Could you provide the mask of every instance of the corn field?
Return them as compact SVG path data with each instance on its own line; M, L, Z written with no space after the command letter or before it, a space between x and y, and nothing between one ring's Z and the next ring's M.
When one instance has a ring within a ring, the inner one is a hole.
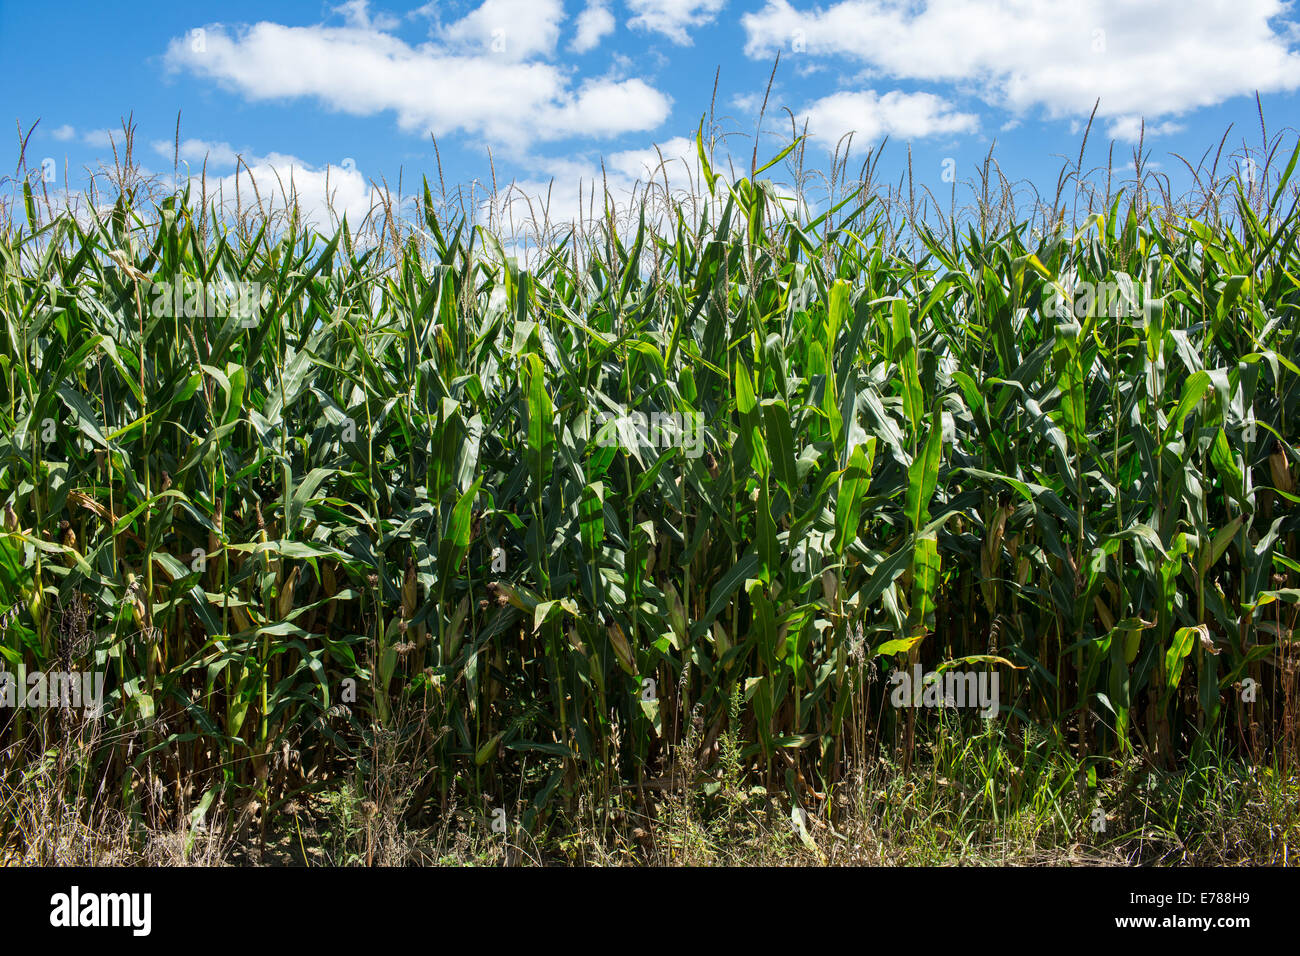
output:
M1296 752L1300 356L1294 331L1300 296L1294 154L1264 192L1233 183L1223 205L1178 217L1122 192L1078 223L898 222L862 190L820 215L797 215L759 168L729 182L707 165L705 202L561 237L521 264L489 228L439 211L426 184L415 221L366 243L346 223L326 235L294 219L254 229L224 223L186 190L149 205L124 193L100 215L41 214L27 184L0 236L0 503L0 655L17 688L38 670L103 673L103 712L76 722L57 709L0 711L6 776L57 760L74 786L140 814L182 815L256 798L269 812L332 781L364 774L393 741L414 755L413 806L436 810L451 794L522 794L530 827L583 791L602 801L669 776L684 758L706 773L727 736L746 777L812 802L877 755L908 765L924 727L943 721L973 733L990 720L1023 739L1063 748L1095 772L1134 757L1170 768L1205 747L1292 766ZM996 717L890 706L890 673L915 668L996 671L1001 684ZM211 289L255 289L252 320Z

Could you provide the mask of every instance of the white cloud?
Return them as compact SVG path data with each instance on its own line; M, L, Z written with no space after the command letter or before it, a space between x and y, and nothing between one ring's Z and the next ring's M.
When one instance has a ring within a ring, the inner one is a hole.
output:
M553 241L573 227L584 233L605 222L605 195L607 190L617 229L624 236L635 235L643 210L647 228L666 236L675 226L674 207L680 207L686 221L693 224L704 212L708 191L694 136L676 136L647 147L623 150L599 156L532 157L528 165L542 171L540 177L514 182L483 209L491 208L496 229L513 253L526 258L536 251L539 231ZM725 181L733 176L733 158L721 145L711 158L711 166L720 179L715 185L715 199L725 195ZM794 200L791 190L768 179L777 199L793 208ZM748 175L750 158L748 151L734 163L736 175ZM708 213L715 222L726 203L716 201L709 204ZM776 170L764 175L772 178Z
M482 42L486 28L489 52L467 52L431 43L413 47L390 33L365 27L292 27L266 22L231 30L218 24L206 27L205 49L197 52L184 38L171 41L165 59L169 68L207 76L253 100L314 97L331 109L364 116L391 110L402 130L440 135L458 131L478 135L506 147L521 150L534 140L553 140L576 136L604 137L656 128L669 116L670 99L641 79L588 79L574 87L568 71L549 63L519 60L511 50L511 42L523 42L532 53L553 49L556 36L545 31L527 40L508 31L504 54L490 52L492 19L471 19L486 9L511 10L514 0L491 1L452 27L456 43ZM544 15L518 14L532 24L549 22Z
M895 90L879 95L872 89L859 92L839 92L812 102L799 115L799 128L807 121L809 136L833 149L847 132L854 132L854 145L861 146L877 142L888 135L910 140L941 134L966 133L974 131L978 125L977 117L968 113L956 112L947 101L933 94L921 92L911 93Z
M240 155L227 143L190 138L180 142L178 150L174 141L156 140L151 144L156 153L167 159L177 158L180 162L190 164L196 172L203 168L205 161L209 169L233 166Z
M237 151L227 143L190 139L181 143L180 159L191 163L190 176L197 181L204 156L208 156L209 172L206 184L208 202L216 202L226 211L233 212L237 203L246 211L261 206L266 215L283 212L291 199L296 200L306 222L321 227L332 227L346 215L352 228L357 228L369 213L379 205L380 195L352 161L344 160L342 165L315 166L291 155L278 153L259 155ZM241 161L237 169L219 178L211 175L212 165L234 166L237 156ZM175 144L159 141L152 144L156 151L171 158Z
M558 158L534 157L529 165L542 171L541 177L516 181L496 198L493 212L505 236L531 237L545 220L553 229L576 224L586 227L604 218L603 192L607 189L620 227L636 228L637 199L649 192L648 225L655 228L668 224L662 214L667 208L666 200L682 201L703 195L706 191L694 139L678 136L651 147L619 151L597 158L577 156Z
M616 152L606 158L605 168L625 180L663 183L666 174L670 187L695 192L701 181L697 143L693 139L677 136L650 147Z
M365 29L389 30L394 28L399 24L399 20L393 16L382 14L371 17L368 7L368 0L348 0L337 7L333 8L333 12L340 14L349 26Z
M1149 139L1156 136L1164 136L1180 132L1185 128L1182 124L1171 121L1156 123L1146 123L1144 129L1141 117L1135 115L1119 116L1107 127L1107 136L1111 139L1135 143L1142 139Z
M680 45L690 45L692 41L686 29L701 26L714 20L725 4L727 0L627 0L627 5L634 15L628 22L629 27L661 33Z
M562 0L485 0L480 7L441 31L445 39L472 52L495 54L515 60L554 53L560 30L559 26L565 15Z
M897 78L972 85L986 101L1019 112L1038 106L1052 117L1088 114L1100 96L1099 116L1112 117L1176 114L1244 94L1290 90L1300 87L1300 56L1289 48L1287 37L1269 22L1289 12L1289 5L1279 0L1081 0L1067 4L1045 0L846 0L809 11L796 10L788 0L768 0L762 10L741 17L747 36L746 53L764 59L780 48L858 59L877 73Z
M338 165L317 166L287 154L273 152L265 155L236 151L229 143L191 139L181 142L180 160L192 163L188 171L183 165L176 180L172 179L170 164L175 149L174 142L158 140L151 143L153 150L168 160L167 171L157 174L149 167L137 166L135 172L143 180L153 180L169 189L190 179L193 200L197 206L200 196L200 169L204 156L210 157L205 184L205 204L216 204L224 213L233 216L240 209L269 216L282 216L291 200L296 201L304 223L325 230L333 230L346 214L356 242L364 244L374 238L357 232L372 210L380 216L383 195L349 159ZM114 207L111 202L91 207L88 194L64 194L61 189L48 194L53 213L68 210L85 226ZM237 169L220 176L213 173L214 164L232 167L237 156L242 160Z
M235 180L239 180L240 200L248 204L254 181L263 200L269 207L283 209L287 196L296 196L307 221L319 224L330 223L346 214L354 229L378 203L378 197L363 175L353 166L347 168L331 165L321 168L311 166L294 157L274 153L264 157L254 159L235 173L223 178L219 184L222 195L228 200L235 198Z
M576 33L569 47L573 52L580 53L588 52L598 46L603 37L613 32L615 28L615 21L604 0L588 0L587 5L577 18Z
M99 129L87 131L82 134L82 140L85 144L94 148L103 149L107 149L111 147L115 137L109 129Z
M66 124L52 129L51 134L54 139L65 142L75 138L76 132L75 128L71 125Z

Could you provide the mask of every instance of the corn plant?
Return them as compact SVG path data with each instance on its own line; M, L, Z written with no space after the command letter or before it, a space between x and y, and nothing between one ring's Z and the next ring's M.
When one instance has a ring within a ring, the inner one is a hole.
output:
M908 222L904 238L882 198L858 187L818 216L785 202L763 174L791 152L731 183L715 173L699 138L707 194L665 216L569 234L522 263L489 228L438 209L426 184L417 222L393 223L383 242L363 241L347 222L325 235L294 218L235 229L184 190L149 207L125 193L100 215L40 214L29 185L0 236L0 501L0 612L7 616L0 653L17 679L65 660L107 674L103 743L78 759L131 812L195 812L243 796L270 806L365 768L375 733L417 738L428 765L415 803L439 806L452 789L485 797L524 791L530 826L587 787L604 799L688 765L708 771L723 739L733 768L807 799L875 752L910 759L921 711L888 707L886 678L894 668L997 668L1003 689L996 719L1046 733L1094 769L1137 752L1168 766L1219 738L1252 760L1294 759L1297 453L1296 153L1262 201L1233 183L1224 214L1171 216L1124 192L1077 223ZM16 773L55 733L48 717L17 709L3 719ZM255 290L251 313L220 295Z

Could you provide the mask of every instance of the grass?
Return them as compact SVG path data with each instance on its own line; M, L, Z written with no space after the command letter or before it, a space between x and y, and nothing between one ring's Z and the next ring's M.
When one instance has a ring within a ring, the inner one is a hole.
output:
M816 214L761 174L802 164L802 143L730 181L714 172L701 130L702 194L554 237L522 263L489 227L448 211L425 183L415 210L321 233L296 217L226 216L187 189L152 201L129 180L98 214L59 212L23 178L0 226L0 503L0 613L7 614L0 652L19 687L36 671L89 670L106 674L104 714L16 708L3 714L4 842L24 860L38 853L41 814L122 829L132 853L164 833L217 858L310 843L332 863L465 859L699 862L790 852L833 861L993 862L1077 853L1107 860L1289 859L1295 826L1297 617L1297 207L1295 143L1264 134L1259 179L1244 183L1194 168L1200 193L1176 207L1140 174L1131 188L1091 192L1075 164L1075 202L1060 193L1030 221L983 195L973 216L945 215L860 181ZM891 704L891 671L997 675L996 717ZM229 294L259 301L248 321ZM687 434L656 431L668 413Z
M705 782L657 791L647 799L626 799L601 815L584 806L535 834L513 826L496 833L468 795L436 818L411 819L409 801L396 794L386 804L348 786L289 803L264 841L247 841L218 813L202 827L135 828L123 814L58 803L65 791L51 776L0 790L0 805L20 835L6 852L6 864L308 866L437 865L762 866L1007 866L1183 866L1290 865L1300 827L1300 795L1293 781L1231 761L1168 772L1135 764L1117 767L1096 791L1079 792L1077 767L1063 753L1028 747L992 732L956 748L938 738L921 748L925 754L909 774L883 759L837 788L831 800L796 827L788 798L747 782L742 772L720 769ZM990 772L986 755L1013 752L1022 763L1005 762ZM1106 827L1098 829L1092 809L1104 806Z

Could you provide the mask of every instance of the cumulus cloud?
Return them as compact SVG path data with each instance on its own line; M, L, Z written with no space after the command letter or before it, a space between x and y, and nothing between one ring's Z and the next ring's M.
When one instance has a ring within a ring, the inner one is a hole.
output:
M445 28L442 33L447 41L473 52L498 54L516 60L554 53L564 15L563 3L559 0L485 0L480 7Z
M667 223L661 214L667 210L669 200L680 201L706 193L695 140L678 135L652 146L618 151L600 156L535 157L531 163L542 175L517 181L493 200L491 212L505 235L520 237L535 234L543 221L554 229L576 225L584 228L605 217L603 197L606 190L620 226L636 229L634 210L639 210L638 198L649 196L648 223L652 228Z
M101 149L106 149L111 147L114 139L113 133L107 129L88 130L82 134L82 139L83 143L94 148Z
M1039 106L1052 118L1089 113L1100 96L1099 115L1110 118L1177 114L1246 93L1290 91L1300 87L1300 58L1275 20L1289 11L1281 0L1082 0L1066 4L1045 0L846 0L807 10L796 9L788 0L767 0L761 10L742 16L748 56L765 59L781 48L858 60L874 73L904 79L957 84L972 89L987 102L1020 112ZM1129 129L1127 120L1116 123L1120 132Z
M651 145L594 156L534 157L529 164L542 175L514 182L481 208L490 215L511 254L534 262L540 232L552 241L573 228L585 233L606 220L605 194L620 235L635 235L643 211L647 228L667 236L675 226L675 207L689 223L706 212L705 203L709 195L694 136L675 136ZM736 175L748 175L750 154L734 158L721 144L709 160L719 178L707 214L716 221L724 206L725 181ZM793 211L796 199L790 188L768 179L774 198Z
M175 158L198 169L206 163L209 169L218 169L235 165L239 155L229 144L222 142L215 142L192 138L181 140L178 148L174 141L156 140L151 145L156 153L166 159Z
M853 132L855 145L874 143L886 136L896 136L910 140L936 135L973 132L978 126L977 116L957 111L943 98L926 92L909 93L895 90L879 95L873 90L833 94L810 103L799 117L800 129L807 122L809 136L834 148L847 133Z
M688 45L693 42L686 30L704 25L714 20L725 4L726 0L627 0L627 5L633 16L628 22L629 27L660 33L680 45Z
M656 128L669 116L670 98L641 79L595 78L572 84L569 72L548 62L524 58L554 50L563 9L557 0L531 5L523 0L491 0L438 34L446 39L413 47L391 33L367 25L294 27L267 22L236 28L206 26L201 50L186 39L173 39L164 57L169 68L210 78L254 101L313 97L331 109L363 117L390 110L402 130L440 135L460 131L521 151L534 141L575 137L607 137ZM507 22L503 50L493 49L497 22Z
M316 226L326 228L334 226L346 215L351 225L356 228L380 202L380 194L350 158L336 164L310 164L293 155L276 152L261 154L245 149L237 149L227 142L190 138L181 141L178 151L173 141L155 140L150 144L156 154L170 162L174 156L180 161L179 182L190 179L196 183L206 162L206 186L208 201L215 202L227 212L234 213L237 207L247 211L259 206L266 215L284 213L291 201L296 201L305 221Z
M1142 139L1149 139L1153 137L1171 135L1182 131L1185 127L1178 122L1169 121L1158 123L1146 123L1144 128L1141 116L1128 115L1115 118L1107 127L1107 136L1111 139L1134 143Z
M576 33L568 48L577 53L585 53L595 48L605 36L613 32L615 28L615 20L604 0L590 0L577 18Z
M397 205L396 196L386 195L348 158L337 164L311 164L291 154L272 152L264 154L235 149L230 143L193 138L182 140L178 151L173 140L155 140L150 143L153 152L168 161L164 172L140 164L133 167L136 176L169 192L189 182L194 203L199 204L200 188L204 189L205 205L215 204L222 213L234 217L242 211L283 221L284 214L295 202L304 224L330 232L347 216L355 241L362 245L374 241L374 235L358 232L372 212L379 218L386 203ZM91 203L92 194L51 190L37 205L44 222L66 210L86 227L114 208L114 202ZM176 154L181 164L175 179L172 174L171 161ZM409 213L414 197L401 200L402 210ZM200 186L201 170L206 159L207 167ZM108 137L108 130L93 131ZM120 143L120 133L112 137Z
M365 29L391 30L399 24L399 19L390 15L382 14L371 16L368 0L348 0L333 9L335 13L341 15L349 26Z
M266 215L284 211L292 201L296 201L306 223L325 228L335 226L345 215L355 229L380 202L380 197L373 186L351 161L320 166L307 163L294 156L274 152L263 156L241 154L242 161L235 170L214 180L210 175L207 182L208 196L224 209L233 210L237 202L245 211L260 206ZM235 152L227 143L203 143L214 155L234 156ZM203 141L191 140L195 145Z

